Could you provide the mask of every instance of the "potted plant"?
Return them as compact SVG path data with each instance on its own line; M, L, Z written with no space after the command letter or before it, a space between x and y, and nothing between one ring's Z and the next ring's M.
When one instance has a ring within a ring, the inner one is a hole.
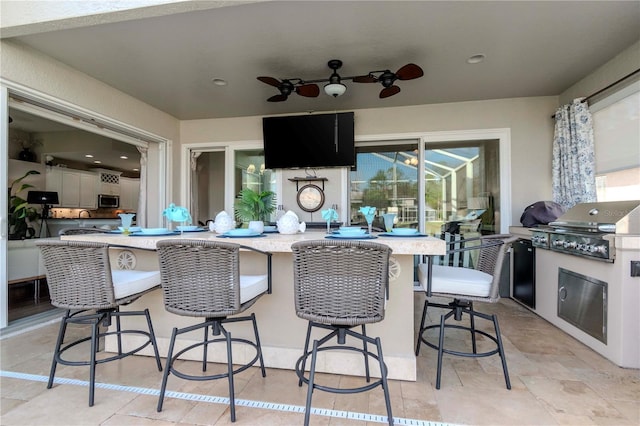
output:
M267 191L257 192L251 189L247 188L240 191L236 199L234 210L237 219L248 225L248 227L262 233L264 229L264 220L268 219L269 215L275 211L276 205L275 193L271 191Z
M38 218L38 214L35 208L29 206L27 201L20 195L22 191L35 186L27 183L23 183L14 191L14 186L18 185L28 176L41 173L35 170L30 170L21 177L13 181L9 187L8 191L9 201L8 205L9 209L8 215L9 237L10 240L15 240L31 238L35 235L35 229L29 225L29 221L33 221Z

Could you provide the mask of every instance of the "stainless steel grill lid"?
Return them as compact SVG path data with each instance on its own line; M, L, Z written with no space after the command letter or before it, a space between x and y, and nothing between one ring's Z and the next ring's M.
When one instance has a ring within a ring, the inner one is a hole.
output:
M584 203L579 204L573 207L555 221L548 225L554 228L572 229L591 232L600 232L624 234L635 234L640 233L640 200L633 200L631 201L618 201L606 202Z

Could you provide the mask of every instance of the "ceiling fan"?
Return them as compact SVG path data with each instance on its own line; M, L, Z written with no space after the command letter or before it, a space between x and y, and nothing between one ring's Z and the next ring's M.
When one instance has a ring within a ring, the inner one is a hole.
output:
M279 102L287 100L288 96L294 91L301 96L310 97L317 97L319 94L319 87L315 84L308 84L298 78L278 80L272 77L261 76L256 78L265 83L278 88L280 94L271 97L266 101L271 102Z
M266 101L271 102L281 102L287 100L290 94L295 92L299 95L307 97L318 97L320 90L316 83L327 82L324 88L325 93L336 98L341 95L346 91L346 87L341 81L350 80L357 83L381 83L383 87L379 95L380 98L386 98L395 95L401 91L400 87L394 84L399 80L409 80L418 78L424 75L423 71L418 65L411 63L403 66L394 73L389 70L370 71L366 75L342 77L336 71L342 67L342 60L333 59L328 62L328 67L333 71L328 79L304 80L300 78L292 78L280 80L272 77L263 76L257 77L258 80L270 85L278 88L280 94L271 97Z

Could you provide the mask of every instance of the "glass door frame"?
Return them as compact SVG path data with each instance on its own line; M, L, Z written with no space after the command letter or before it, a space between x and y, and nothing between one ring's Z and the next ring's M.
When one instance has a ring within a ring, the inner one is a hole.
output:
M0 199L0 303L0 328L5 328L8 323L8 275L7 271L8 253L8 198L4 194ZM0 85L0 170L7 171L0 173L0 188L8 188L8 91L6 87Z
M225 165L224 210L232 216L235 199L239 189L235 187L235 151L263 149L263 140L252 140L248 141L213 142L183 144L181 148L181 154L180 201L182 206L190 206L192 201L192 194L191 155L192 152L225 152ZM276 170L276 195L279 201L282 193L282 171Z

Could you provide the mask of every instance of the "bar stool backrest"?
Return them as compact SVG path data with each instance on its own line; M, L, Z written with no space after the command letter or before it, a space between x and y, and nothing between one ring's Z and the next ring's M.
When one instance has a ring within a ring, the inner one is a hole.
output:
M37 243L41 251L46 272L51 301L54 306L69 309L109 309L117 306L112 279L108 248L108 244L92 242L48 240Z
M226 242L191 240L166 240L157 242L157 248L160 264L161 282L166 310L179 315L198 317L221 317L235 314L241 312L239 255L240 245Z
M294 293L296 314L301 318L320 323L351 326L381 321L384 317L385 299L388 289L388 266L391 249L385 245L364 241L355 241L317 240L294 243L292 247L294 259Z

